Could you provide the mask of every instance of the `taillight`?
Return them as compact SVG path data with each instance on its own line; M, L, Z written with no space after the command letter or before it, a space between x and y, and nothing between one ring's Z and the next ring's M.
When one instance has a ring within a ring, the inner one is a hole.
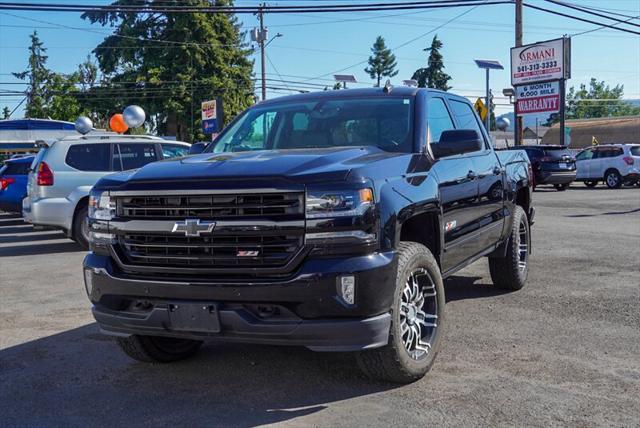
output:
M555 160L554 158L549 156L546 156L539 159L540 162L551 162Z
M44 161L39 164L37 175L37 185L42 186L52 186L54 183L54 176L52 171L48 165Z
M624 156L623 159L627 165L632 165L634 164L634 160L633 158L629 156Z
M535 188L535 176L534 176L531 164L528 164L528 176L529 182L533 188L534 186Z
M15 183L15 179L13 178L0 178L0 190L5 190L11 184Z

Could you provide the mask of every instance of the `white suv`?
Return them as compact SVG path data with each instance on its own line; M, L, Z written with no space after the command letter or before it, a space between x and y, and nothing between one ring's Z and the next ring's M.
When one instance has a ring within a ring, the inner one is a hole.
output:
M28 181L27 197L23 201L22 213L25 220L35 225L57 228L64 230L68 237L88 248L87 208L89 192L93 186L101 177L114 172L139 168L149 163L168 158L183 156L189 154L190 144L164 140L158 137L108 134L89 134L66 137L42 147L31 165Z
M576 156L576 160L577 172L576 181L583 181L587 187L595 187L599 181L603 181L610 188L620 188L624 183L635 184L639 182L640 178L640 144L611 144L592 147L581 151Z

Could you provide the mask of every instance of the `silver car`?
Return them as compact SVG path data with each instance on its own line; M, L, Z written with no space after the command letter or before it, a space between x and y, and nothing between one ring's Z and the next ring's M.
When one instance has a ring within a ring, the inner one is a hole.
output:
M22 212L24 220L35 225L62 229L72 239L88 248L88 237L87 214L89 193L94 184L102 177L113 172L139 168L153 161L188 155L190 144L164 140L158 137L108 134L67 136L50 144L43 144L31 166L28 181L28 195L23 201Z

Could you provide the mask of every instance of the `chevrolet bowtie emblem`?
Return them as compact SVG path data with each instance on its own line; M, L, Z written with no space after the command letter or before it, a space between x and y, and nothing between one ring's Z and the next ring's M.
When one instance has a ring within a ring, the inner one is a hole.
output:
M190 237L198 237L204 233L211 233L213 230L216 224L215 222L202 222L198 219L187 219L182 222L177 222L173 225L172 233L184 233L185 236Z

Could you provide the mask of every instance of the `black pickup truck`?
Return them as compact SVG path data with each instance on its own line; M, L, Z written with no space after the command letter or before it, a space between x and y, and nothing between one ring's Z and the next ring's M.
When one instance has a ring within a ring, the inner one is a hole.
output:
M149 164L141 169L103 177L90 195L91 250L84 260L84 279L94 316L103 332L117 336L121 348L135 360L166 363L193 355L204 340L304 346L316 351L357 351L359 366L372 377L408 383L428 372L438 352L445 323L443 279L480 258L488 257L491 276L497 287L519 290L526 281L531 248L530 229L534 214L531 199L532 172L526 156L521 150L496 153L470 103L463 97L428 89L387 87L301 94L259 103L238 116L202 154Z

